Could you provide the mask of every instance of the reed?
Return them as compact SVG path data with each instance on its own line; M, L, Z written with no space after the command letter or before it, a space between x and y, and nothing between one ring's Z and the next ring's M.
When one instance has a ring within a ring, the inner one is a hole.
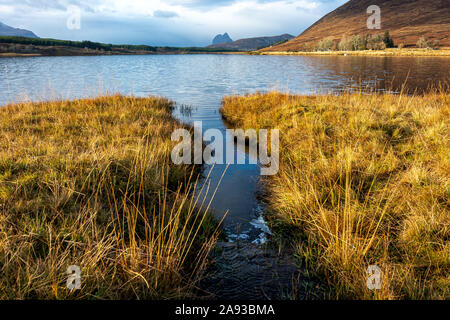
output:
M423 95L346 93L337 95L301 96L274 92L225 97L221 111L225 119L237 127L250 128L280 128L280 172L275 176L264 180L267 196L269 222L279 238L286 240L296 248L300 263L309 267L331 287L335 298L366 299L450 299L450 293L450 133L450 99L447 86ZM381 290L368 290L366 269L371 265L377 265L382 269Z
M174 145L170 138L172 131L182 126L172 118L172 101L159 97L140 98L116 95L80 100L14 104L0 109L0 299L163 299L192 297L201 273L207 262L207 256L218 236L218 224L208 212L208 203L198 197L194 189L202 187L198 182L199 168L185 165L175 166L170 161L170 153ZM71 264L81 267L82 286L80 290L70 290L66 288L67 269Z

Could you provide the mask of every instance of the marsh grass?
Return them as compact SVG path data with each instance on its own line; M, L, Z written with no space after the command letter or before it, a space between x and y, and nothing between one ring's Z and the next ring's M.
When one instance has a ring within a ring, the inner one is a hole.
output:
M198 183L199 168L185 165L175 166L170 161L170 153L174 145L170 138L172 131L181 126L172 116L173 103L167 99L154 97L140 98L115 95L82 100L16 104L0 108L0 299L161 299L191 297L208 255L218 236L218 224L208 212L209 203L197 196L196 188L209 188ZM71 264L81 267L82 289L71 292L66 286L66 270Z
M349 93L338 95L299 96L274 92L225 97L221 111L225 119L237 127L260 129L265 128L280 128L280 170L277 175L265 180L270 223L281 239L288 239L296 249L301 261L331 286L335 298L368 299L450 299L450 133L450 98L447 87L424 95L404 96L406 95ZM380 290L369 290L366 285L368 265L378 265L382 271L382 286Z

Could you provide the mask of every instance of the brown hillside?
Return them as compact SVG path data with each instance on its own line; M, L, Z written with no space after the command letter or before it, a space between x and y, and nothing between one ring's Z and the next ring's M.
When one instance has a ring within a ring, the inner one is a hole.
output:
M266 51L290 51L301 50L305 44L315 43L326 38L337 40L344 35L367 34L378 34L388 29L395 43L414 47L418 40L422 36L432 40L439 40L442 46L450 46L450 0L351 0L322 18L297 37L286 43L262 50ZM381 9L381 30L368 30L367 25L367 20L370 15L365 12L370 5L378 5Z

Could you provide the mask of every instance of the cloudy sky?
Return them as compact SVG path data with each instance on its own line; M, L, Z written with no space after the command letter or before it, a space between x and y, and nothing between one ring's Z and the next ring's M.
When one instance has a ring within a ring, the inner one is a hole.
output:
M322 16L346 2L348 0L0 0L0 21L8 25L31 30L41 37L76 40L89 40L110 43L123 43L180 46L201 46L208 45L216 34L227 32L235 40L248 37L277 35L285 33L297 35ZM80 29L73 18L78 9L80 13Z

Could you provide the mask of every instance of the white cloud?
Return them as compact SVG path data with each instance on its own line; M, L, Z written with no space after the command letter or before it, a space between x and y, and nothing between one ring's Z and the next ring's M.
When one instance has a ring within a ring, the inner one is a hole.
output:
M15 11L13 6L7 5L0 5L0 13L3 15L9 15L14 13L14 11Z

